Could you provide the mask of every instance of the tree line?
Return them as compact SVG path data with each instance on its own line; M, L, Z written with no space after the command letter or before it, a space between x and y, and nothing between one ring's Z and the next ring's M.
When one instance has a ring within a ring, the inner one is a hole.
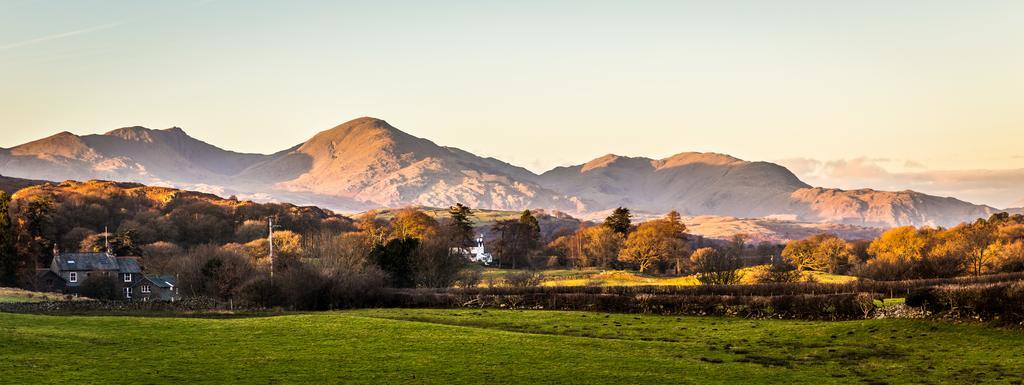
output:
M1024 216L998 213L986 219L981 219L950 228L932 227L917 228L910 226L889 229L873 240L848 242L828 233L788 243L783 252L783 257L801 270L811 270L854 275L879 280L894 280L928 278L944 278L968 275L979 276L983 274L1024 271Z

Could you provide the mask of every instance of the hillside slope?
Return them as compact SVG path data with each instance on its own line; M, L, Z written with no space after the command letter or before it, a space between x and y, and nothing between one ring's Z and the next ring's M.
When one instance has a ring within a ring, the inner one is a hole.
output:
M0 190L12 195L16 192L22 189L33 186L44 184L50 182L39 180L34 180L18 178L8 177L0 175Z

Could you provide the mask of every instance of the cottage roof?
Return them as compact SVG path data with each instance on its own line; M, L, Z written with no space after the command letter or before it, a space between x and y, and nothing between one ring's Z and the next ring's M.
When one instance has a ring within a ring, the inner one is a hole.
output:
M111 255L104 253L61 253L55 257L58 267L64 271L83 271L106 270L120 270L119 262Z
M147 276L146 279L150 281L154 285L158 287L165 288L169 288L173 287L174 283L172 277L167 277Z
M48 269L40 269L36 271L35 277L38 279L48 279L55 278L64 281L64 278L59 275Z
M117 263L119 267L118 269L120 273L141 273L142 271L140 266L136 258L132 257L117 257Z

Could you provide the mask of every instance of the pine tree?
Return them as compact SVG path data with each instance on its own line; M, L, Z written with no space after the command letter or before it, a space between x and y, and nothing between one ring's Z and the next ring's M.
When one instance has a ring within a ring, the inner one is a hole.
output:
M470 218L473 214L470 208L458 202L456 205L449 208L449 212L450 220L449 225L451 229L450 233L454 244L461 247L468 247L473 245L473 237L474 233L472 220Z
M17 272L20 261L15 249L14 229L9 210L11 198L6 192L0 190L0 285L9 286L13 286L16 284Z
M604 225L608 227L617 233L624 235L628 234L628 233L631 228L631 215L628 208L619 207L614 210L612 214L606 218Z

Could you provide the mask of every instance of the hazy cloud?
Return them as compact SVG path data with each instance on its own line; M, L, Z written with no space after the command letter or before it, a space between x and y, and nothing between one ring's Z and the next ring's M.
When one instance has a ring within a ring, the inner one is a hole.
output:
M826 162L822 171L824 174L834 178L871 178L880 175L888 174L888 171L880 165L881 160L875 160L864 158L858 158L849 160L839 160Z
M98 31L113 28L121 25L124 23L111 23L67 32L66 32L43 36L11 43L0 45L0 50L3 50L31 45L64 38Z
M909 169L923 169L927 168L922 164L911 160L906 160L904 163L904 167L908 168Z
M816 173L823 163L815 159L805 158L788 158L777 160L774 162L786 167L798 176L802 176Z

